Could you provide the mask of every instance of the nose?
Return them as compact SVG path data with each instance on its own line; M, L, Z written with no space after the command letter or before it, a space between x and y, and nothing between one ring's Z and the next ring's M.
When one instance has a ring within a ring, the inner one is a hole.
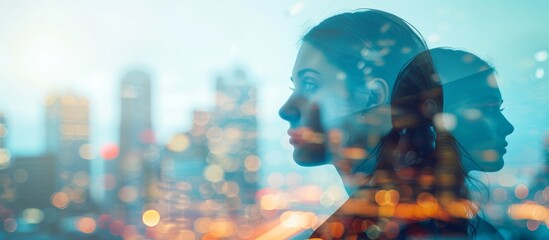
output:
M278 113L281 118L291 123L298 122L301 116L298 104L298 100L296 95L295 97L295 94L292 94L284 104L283 104Z
M501 133L505 136L510 135L513 131L514 133L514 127L502 113L502 124L500 130L501 128Z

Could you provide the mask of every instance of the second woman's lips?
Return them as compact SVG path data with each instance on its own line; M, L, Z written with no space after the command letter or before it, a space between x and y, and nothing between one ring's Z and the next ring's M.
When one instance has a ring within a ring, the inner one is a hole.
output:
M501 153L505 154L507 151L506 147L508 146L508 143L506 142L503 143L495 145L497 146L493 149Z

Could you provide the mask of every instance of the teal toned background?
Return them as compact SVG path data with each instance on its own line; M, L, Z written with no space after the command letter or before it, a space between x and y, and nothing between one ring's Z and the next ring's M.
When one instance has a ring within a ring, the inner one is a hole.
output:
M166 143L174 133L188 130L191 126L191 112L196 109L207 109L215 104L214 80L217 76L232 72L234 68L243 68L258 88L258 119L260 139L260 154L263 160L261 175L262 187L275 186L292 171L303 177L303 184L313 184L328 188L341 188L341 183L332 166L302 168L293 163L286 133L287 124L278 117L278 108L290 94L290 74L302 34L326 17L359 8L374 8L388 11L408 21L422 33L430 47L447 46L472 51L496 66L505 108L504 113L515 127L515 132L508 137L509 146L505 166L500 172L477 176L495 185L500 183L530 186L533 178L544 165L544 139L549 132L549 59L549 33L547 26L549 2L541 1L346 1L313 0L295 1L265 1L249 0L227 1L151 1L70 1L56 0L16 1L0 0L0 108L9 122L8 148L14 156L40 153L45 147L44 99L48 94L70 92L89 97L91 110L91 143L99 147L118 142L119 110L118 91L122 75L134 68L144 69L152 75L153 103L153 125L159 145ZM339 190L333 204L327 204L326 212L333 211L346 196ZM103 171L103 162L94 161L92 165L92 179Z

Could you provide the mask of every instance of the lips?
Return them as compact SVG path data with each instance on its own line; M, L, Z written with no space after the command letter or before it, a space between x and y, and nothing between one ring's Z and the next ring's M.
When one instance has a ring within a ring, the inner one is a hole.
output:
M503 153L504 155L507 152L506 147L509 145L507 144L509 143L505 142L501 144L497 144L496 150L498 150L498 151Z
M289 141L291 145L301 145L301 134L300 134L295 130L289 129L287 132L287 133L290 137Z
M290 137L289 141L291 145L297 146L301 146L307 144L320 144L324 143L324 138L325 140L324 134L312 131L310 128L305 127L302 127L294 129L289 129L287 132Z
M297 129L289 129L287 132L290 137L289 141L290 143L291 144L295 146L300 146L305 144L306 142L304 138L303 139L303 134L306 130L303 129L305 128L299 128Z

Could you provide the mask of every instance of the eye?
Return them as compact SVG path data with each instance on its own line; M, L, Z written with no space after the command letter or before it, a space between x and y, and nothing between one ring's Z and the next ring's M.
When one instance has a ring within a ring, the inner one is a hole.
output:
M295 82L293 78L294 77L290 77L291 83L292 81L292 86L289 86L289 88L293 93L295 91L295 87L293 86L295 86Z
M482 111L486 113L490 113L492 114L496 113L503 112L505 108L500 105L488 105L490 106L485 106L481 108Z
M318 88L318 85L315 79L308 77L307 77L303 79L302 88L304 93L311 93L315 92Z

